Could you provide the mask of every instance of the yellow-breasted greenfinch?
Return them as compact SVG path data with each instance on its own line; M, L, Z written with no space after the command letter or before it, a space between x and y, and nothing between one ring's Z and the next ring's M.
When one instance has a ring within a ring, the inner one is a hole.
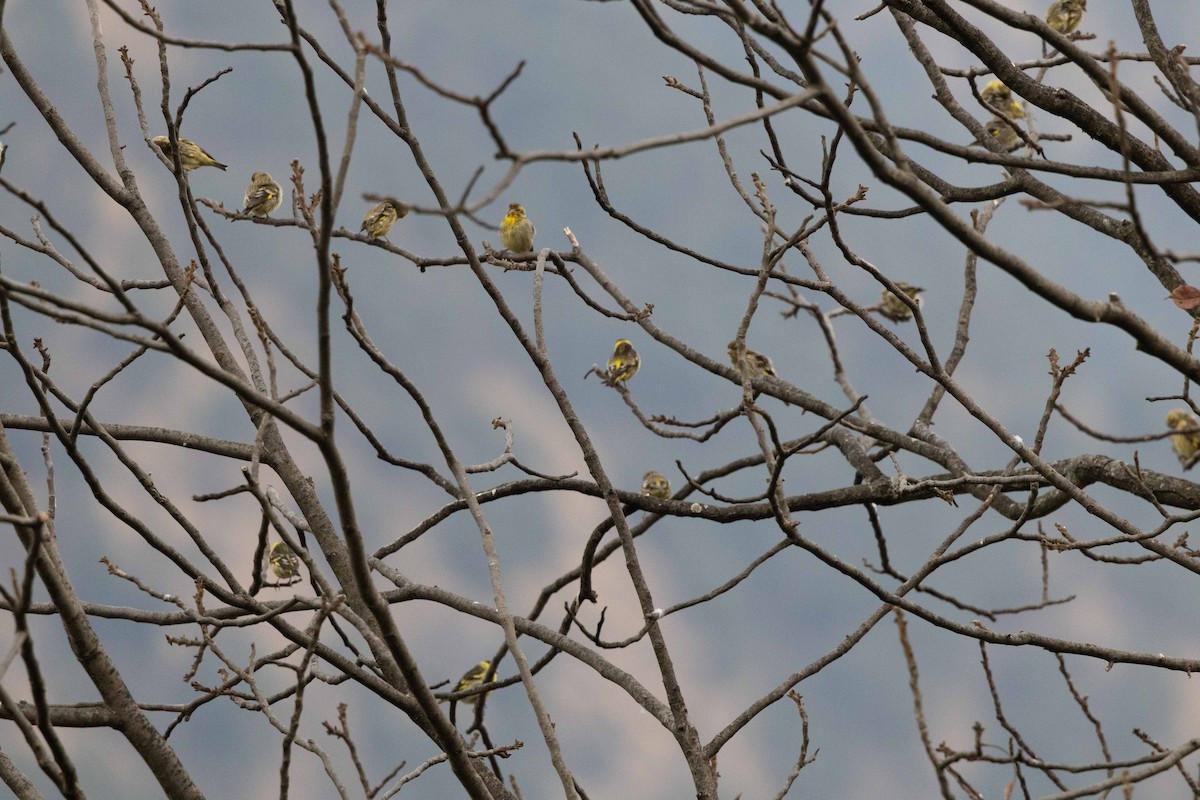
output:
M651 469L644 474L641 487L640 494L661 499L668 499L671 494L670 482L664 475Z
M1020 103L1013 98L1011 90L1001 80L991 80L985 86L981 93L981 97L987 105L991 107L992 111L1010 119L1022 119L1027 115Z
M209 166L217 168L223 171L227 169L227 165L218 162L202 148L190 140L180 137L178 139L180 147L179 162L186 173L204 166ZM172 150L169 138L166 134L151 138L151 142L159 148L168 161L172 161Z
M745 373L752 379L765 376L778 377L770 357L746 348L744 358L740 364L737 358L736 340L729 343L727 350L731 363L739 373Z
M1197 459L1197 454L1200 450L1200 423L1194 415L1184 408L1170 410L1166 418L1167 427L1172 430L1191 430L1191 432L1175 434L1170 437L1172 445L1178 458L1185 469L1190 468Z
M1047 24L1054 30L1064 35L1068 35L1076 31L1080 24L1087 5L1087 0L1056 0L1048 8L1046 19Z
M522 205L515 203L510 203L508 212L498 227L498 231L501 242L506 250L516 253L529 252L533 250L533 243L536 230L532 223L528 218Z
M628 339L618 339L615 344L612 355L608 358L606 380L610 385L620 381L627 381L636 374L640 366L640 357Z
M271 547L268 558L268 563L272 574L281 581L289 582L298 577L301 561L286 542L278 541Z
M899 297L889 290L884 289L879 310L880 315L893 322L901 322L909 320L913 317L913 313L909 306ZM896 286L919 306L922 304L919 295L924 290L902 281L897 281Z
M390 201L385 200L370 208L365 214L359 232L365 231L371 238L385 238L397 220L407 215L408 207L402 204L398 207Z
M485 677L490 667L490 661L484 660L475 665L464 674L451 691L457 692L475 688L483 685ZM481 695L477 694L461 698L461 703L474 704L482 697L486 697L491 692L485 692Z
M279 184L266 172L260 171L253 174L244 198L243 213L252 216L268 216L278 208L282 201L282 190Z

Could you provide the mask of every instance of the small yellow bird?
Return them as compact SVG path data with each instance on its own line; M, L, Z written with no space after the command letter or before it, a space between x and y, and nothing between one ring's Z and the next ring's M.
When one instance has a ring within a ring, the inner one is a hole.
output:
M475 688L483 685L485 677L490 667L490 661L484 660L474 666L466 672L454 687L452 691L457 692ZM461 702L474 705L481 697L486 698L491 692L482 693L461 698Z
M179 136L180 152L180 164L186 173L204 166L216 167L224 172L228 166L217 161L203 149L190 140ZM168 160L172 160L172 150L168 136L161 135L152 138L151 142L158 147Z
M1023 141L1012 125L1001 117L993 117L986 125L987 134L990 139L996 142L1003 151L1009 152L1020 146ZM983 144L977 139L972 142L973 146Z
M516 253L529 252L533 250L533 243L536 232L535 228L527 216L524 207L517 203L511 203L505 216L498 229L501 242L506 250Z
M992 80L987 83L982 91L981 96L985 103L991 107L993 111L1010 119L1022 119L1027 115L1020 103L1013 98L1011 90L1001 80Z
M1200 451L1200 423L1187 409L1180 408L1169 411L1166 418L1167 427L1172 430L1185 430L1192 429L1192 432L1176 434L1170 437L1172 445L1178 458L1185 470L1193 466Z
M610 385L620 381L627 381L637 373L640 367L640 357L629 340L619 339L615 343L613 352L607 362L607 369L606 380Z
M644 474L640 492L640 494L661 499L668 499L671 494L670 482L664 475L651 469Z
M271 573L279 580L289 582L298 577L301 563L299 559L286 542L280 541L272 546L269 554L268 561Z
M893 322L901 322L909 320L913 317L913 312L903 300L889 290L885 289L882 295L881 305L879 309L880 315ZM896 286L919 306L923 303L919 295L924 290L902 281L897 281Z
M1078 29L1087 6L1087 0L1056 0L1048 8L1046 19L1047 24L1054 30L1064 35L1069 35Z
M246 215L267 217L278 208L282 201L282 189L269 173L260 171L253 174L249 185L245 193L243 211Z
M364 231L372 238L385 238L397 220L406 216L408 212L408 207L402 204L398 207L389 201L385 200L370 208L364 216L360 231Z
M740 373L744 372L752 379L765 376L778 377L770 357L746 348L744 359L740 365L737 358L736 340L729 343L727 350L730 360L735 369Z

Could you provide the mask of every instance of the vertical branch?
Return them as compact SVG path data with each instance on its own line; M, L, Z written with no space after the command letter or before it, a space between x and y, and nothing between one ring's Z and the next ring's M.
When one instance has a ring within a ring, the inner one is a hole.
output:
M942 797L946 800L953 800L953 795L946 777L943 765L937 755L930 737L924 711L916 659L908 638L907 625L902 611L897 607L893 613L902 650L909 677L909 686L913 701L914 715L922 744L927 758L934 771Z

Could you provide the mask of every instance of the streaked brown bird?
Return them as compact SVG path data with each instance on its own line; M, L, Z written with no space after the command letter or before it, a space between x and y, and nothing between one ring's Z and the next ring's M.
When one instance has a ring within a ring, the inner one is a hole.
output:
M180 137L178 139L180 147L179 162L186 173L204 166L209 166L217 168L223 171L227 169L227 165L220 163L199 146L190 140ZM166 134L151 138L151 142L158 147L168 160L172 160L172 150L169 138Z
M282 190L279 184L266 172L260 171L253 174L244 198L243 213L252 216L268 216L279 207L282 201Z
M727 350L730 360L735 369L742 373L748 374L751 379L765 376L778 377L770 357L747 348L742 363L738 363L736 344L736 340L729 343Z
M912 319L913 313L909 306L899 297L889 290L884 289L879 310L880 315L893 322L902 322ZM923 303L919 295L924 290L902 281L897 281L896 286L919 306Z
M385 200L370 208L364 216L359 232L366 232L370 238L385 238L397 220L407 215L408 207L402 204L398 207L390 201Z

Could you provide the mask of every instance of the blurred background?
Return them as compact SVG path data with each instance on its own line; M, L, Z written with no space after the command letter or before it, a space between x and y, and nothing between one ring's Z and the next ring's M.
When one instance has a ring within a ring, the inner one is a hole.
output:
M632 6L620 3L470 2L392 4L393 53L436 83L468 96L486 96L522 61L525 68L491 110L513 152L609 146L706 127L701 102L665 85L664 75L698 89L696 65L656 40ZM370 336L424 393L464 464L486 463L504 450L492 418L512 419L517 458L540 473L588 475L579 448L523 350L467 267L417 267L378 248L334 240ZM1060 401L1095 429L1126 436L1162 431L1167 405L1146 398L1182 392L1182 378L1115 329L1068 318L993 266L982 262L969 348L956 379L1012 432L1032 442L1050 387L1046 352L1092 351ZM701 740L708 741L757 698L835 647L879 605L874 595L797 549L786 550L724 596L663 622ZM633 340L643 364L629 388L642 411L693 421L739 404L741 389L660 346L636 326L592 313L560 279L546 279L545 329L551 361L615 484L636 491L644 471L658 468L680 487L679 460L691 475L758 451L744 418L705 443L655 437L587 369L606 360L617 337ZM637 305L652 303L654 324L722 363L755 281L717 270L640 237L597 207L578 163L543 161L529 165L467 231L480 249L511 202L523 203L538 230L537 246L570 250L564 228ZM938 791L914 725L907 673L892 621L884 620L844 657L801 684L816 761L801 772L792 796L923 797ZM309 193L319 186L317 151L299 68L290 54L169 47L172 115L185 91L227 67L233 70L192 98L181 131L230 168L190 173L193 194L239 209L251 173L266 169L289 191L290 162L301 162ZM568 764L590 797L690 797L691 780L668 730L581 664L561 655L538 679ZM1163 562L1124 568L1051 553L1050 595L1074 601L988 625L1183 657L1195 654L1196 581ZM713 258L756 269L763 249L760 224L731 186L713 141L696 141L603 163L611 202L642 225ZM2 177L42 201L110 273L123 280L161 278L162 270L136 226L69 157L6 69L0 77L0 124L8 150ZM1131 252L1052 211L1031 211L1008 198L986 235L1090 301L1116 292L1127 306L1182 346L1192 322ZM61 448L53 444L59 548L84 601L165 610L97 563L104 556L160 591L190 597L190 581L98 505ZM111 168L86 8L59 0L9 0L2 21L22 60L83 143ZM578 564L589 533L607 516L602 501L562 492L528 495L484 506L496 536L510 609L525 615L545 585ZM228 221L202 210L268 322L306 363L316 366L316 260L306 231ZM171 357L149 353L101 389L90 408L101 421L170 427L250 443L255 433L233 395ZM841 216L846 241L891 278L925 287L925 319L941 358L952 346L964 279L965 248L922 215L893 220ZM1194 694L1186 676L1070 657L1067 663L1120 760L1148 752L1130 731L1139 726L1165 746L1196 735ZM659 608L711 591L782 538L775 525L664 519L638 545ZM276 796L280 745L263 718L225 702L206 704L169 739L209 798ZM194 257L173 179L144 142L116 48L128 45L153 134L164 133L156 43L101 7L110 85L126 159L182 264ZM1071 699L1052 653L991 647L991 664L1008 716L1046 761L1102 761L1091 725ZM241 484L240 462L133 441L125 446L248 582L260 511L249 496L201 504L189 498ZM968 750L979 719L988 744L1008 748L981 670L978 644L909 618L933 742ZM856 22L872 3L829 2L892 121L962 144L973 137L943 111L887 11ZM401 72L400 87L410 123L448 195L457 199L479 165L486 168L471 197L483 196L508 170L474 110L448 101ZM353 785L346 749L319 728L343 701L369 778L377 782L402 759L410 770L437 751L403 716L347 684L312 687L303 734L323 746ZM420 475L385 466L343 415L337 427L368 548L394 541L450 499ZM336 384L393 454L446 468L415 406L351 342L334 317ZM878 421L906 432L933 386L855 316L832 323L847 375ZM800 750L800 718L786 699L759 715L720 752L722 796L767 797L780 789ZM364 108L337 225L357 230L372 193L437 206L406 147ZM847 407L817 323L764 297L746 344L771 355L781 377L833 405ZM411 579L493 604L481 537L467 514L457 514L387 561ZM454 678L501 645L501 631L428 602L396 605L395 616L430 682ZM931 585L981 608L1014 607L1041 599L1039 549L1009 541L937 571ZM142 703L186 703L192 650L165 643L162 630L101 618L93 621ZM132 345L14 308L20 346L40 336L54 358L51 375L76 398L132 350ZM208 41L286 43L287 33L271 3L158 1L168 35ZM161 791L121 737L105 731L61 730L92 797L153 798ZM525 742L504 764L529 799L561 792L520 686L491 695L486 721L494 743ZM915 570L975 505L966 497L954 509L939 499L879 510L897 569ZM813 213L759 154L769 146L761 126L744 125L725 136L741 182L760 174L787 230ZM879 561L864 508L800 514L801 532L856 566ZM195 547L96 440L81 446L114 498L193 559ZM1134 446L1097 442L1055 418L1042 454L1049 461L1095 452L1179 475L1167 441ZM118 306L43 257L1 238L0 268L8 277L114 310ZM54 619L38 618L33 634L56 704L96 699ZM977 471L1001 468L1013 453L949 398L934 428ZM606 605L605 639L624 639L643 624L620 557L597 569L600 603L582 614L593 625ZM833 124L797 110L774 119L792 170L816 180ZM1083 23L1092 52L1143 48L1130 8L1096 2ZM1120 159L1066 122L1032 110L1037 131L1074 137L1044 144L1050 159L1118 168ZM390 232L393 244L428 258L461 256L441 216L412 213ZM844 142L831 186L836 202L868 185L867 206L897 210L912 204L874 179ZM850 485L854 473L835 452L790 461L786 487L790 495ZM1159 249L1193 249L1195 227L1147 187L1137 193L1145 221ZM352 92L308 51L334 158L341 154ZM742 71L742 46L723 24L673 13L668 24L695 46ZM831 279L861 305L878 303L879 284L844 260L824 230L809 242ZM299 20L349 72L354 55L327 3L297 2ZM909 143L909 156L961 186L1002 180L1000 167L967 163ZM1018 63L1040 55L1040 41L960 5ZM39 413L16 363L0 358L0 413ZM1160 97L1147 64L1123 64L1121 76L1194 139L1195 123ZM222 631L218 642L242 662L283 643L270 628ZM663 697L652 653L646 642L603 654ZM488 268L531 332L533 274ZM292 798L335 796L317 758L296 754ZM718 121L754 109L753 95L706 72ZM1115 533L1073 504L1040 521L1088 539ZM1120 203L1124 187L1044 174L1042 179L1074 197ZM32 484L46 490L39 433L8 431ZM1153 9L1169 46L1200 20L1192 3ZM814 432L824 421L763 397L786 439ZM1156 524L1152 506L1100 486L1094 496L1137 525ZM430 770L400 796L451 797L461 792L445 765ZM32 240L31 207L0 192L0 226ZM292 434L293 451L332 510L332 497L317 450ZM921 29L940 66L962 69L976 64L956 42ZM1046 78L1106 110L1101 94L1076 69L1062 66ZM31 777L37 767L13 726L0 726L0 747ZM350 26L377 42L374 2L344 2ZM766 473L760 467L718 483L726 496L760 493ZM1000 797L1012 773L966 770L989 797ZM366 91L391 110L384 69L368 61ZM143 311L165 318L174 293L137 292ZM942 468L903 453L897 461L910 478L941 474ZM471 478L476 492L521 476L509 467ZM990 511L967 535L981 539L1010 525ZM924 597L936 612L967 623L976 615ZM0 536L3 564L20 565L20 545ZM314 421L317 400L311 391L292 405ZM195 678L208 687L220 681L211 658ZM5 684L19 698L27 692L17 664ZM793 275L813 277L797 253L784 259ZM294 680L279 669L262 677L275 690ZM953 81L959 101L975 109L965 80ZM614 307L579 269L574 272L593 297ZM285 367L281 392L306 383ZM811 291L803 296L828 312L834 301ZM568 588L542 621L556 625ZM890 327L919 347L912 323ZM1041 17L1042 4L1010 4ZM1053 787L1032 775L1035 794Z

